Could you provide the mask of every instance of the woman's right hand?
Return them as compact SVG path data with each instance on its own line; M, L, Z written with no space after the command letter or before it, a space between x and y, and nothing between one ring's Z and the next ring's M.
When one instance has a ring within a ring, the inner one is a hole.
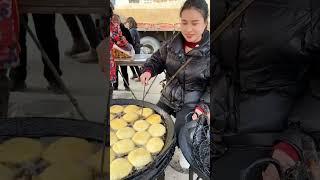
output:
M145 86L148 85L148 81L149 81L151 77L151 73L149 72L144 72L144 73L140 75L140 79L141 83Z

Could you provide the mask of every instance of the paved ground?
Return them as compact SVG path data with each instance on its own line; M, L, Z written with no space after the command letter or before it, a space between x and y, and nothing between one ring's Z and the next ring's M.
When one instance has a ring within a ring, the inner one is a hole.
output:
M91 121L99 122L103 122L103 118L105 114L106 105L105 100L106 94L105 94L107 82L103 79L102 74L99 70L97 64L81 64L68 57L64 56L64 51L71 46L72 41L68 30L60 15L57 18L56 30L59 41L61 67L63 72L62 78L70 91L77 100L86 117ZM11 117L24 116L32 116L49 117L54 116L75 118L79 118L66 96L53 94L46 89L47 84L42 74L43 66L41 59L40 54L28 35L27 39L28 51L28 73L27 84L28 88L26 92L15 92L11 94L10 101L10 108L9 112ZM153 103L157 102L160 96L160 88L159 81L164 78L161 74L157 79L150 91L145 100ZM189 175L180 173L168 166L166 170L166 180L187 180ZM124 91L123 82L121 80L119 86L120 91L114 92L113 98L133 98L130 92ZM130 81L130 86L136 95L138 99L142 99L143 88L139 82ZM32 19L30 18L29 24L34 32ZM129 75L130 77L131 73L128 67Z

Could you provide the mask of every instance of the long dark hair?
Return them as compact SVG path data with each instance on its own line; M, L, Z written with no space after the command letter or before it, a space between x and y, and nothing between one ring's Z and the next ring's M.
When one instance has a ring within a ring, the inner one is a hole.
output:
M202 15L205 21L208 19L208 5L205 0L186 0L182 7L181 6L180 15L181 17L182 12L187 9L194 9L200 12Z
M137 28L137 24L134 18L133 17L129 17L128 16L127 21L129 25L130 30L132 28Z

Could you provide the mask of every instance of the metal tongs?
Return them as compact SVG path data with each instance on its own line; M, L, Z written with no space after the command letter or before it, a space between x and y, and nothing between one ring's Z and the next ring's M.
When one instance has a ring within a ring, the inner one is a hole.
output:
M145 91L147 84L144 84L143 94L142 99L142 105L141 116L143 116L143 110L145 106L145 98L147 94L148 94L158 75L156 75L149 87L146 93L146 91Z

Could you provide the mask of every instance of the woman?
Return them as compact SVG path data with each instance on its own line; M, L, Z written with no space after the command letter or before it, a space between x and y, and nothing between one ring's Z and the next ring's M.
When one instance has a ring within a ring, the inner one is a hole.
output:
M318 120L320 103L315 92L320 90L313 87L312 81L319 82L319 74L320 30L320 4L313 0L303 1L271 0L267 3L262 1L256 1L224 31L214 45L217 58L214 65L212 83L215 89L212 102L214 119L213 127L219 132L243 134L258 133L268 133L283 132L282 137L276 139L271 156L279 161L283 172L295 167L298 162L317 161L310 152L315 152L313 141L305 132L311 135L315 132L320 131L320 124ZM215 4L215 22L214 29L243 1L217 0ZM264 179L279 179L275 166L270 165L262 175ZM227 173L217 177L228 179L233 179L233 173ZM318 104L317 108L310 108L315 106L311 104ZM319 69L314 72L310 67ZM304 159L309 152L308 160ZM313 169L317 167L307 167Z
M107 64L108 63L110 63L110 77L109 75L110 85L112 85L113 86L116 81L117 76L116 75L116 64L113 56L112 55L112 49L116 46L124 50L129 52L132 50L132 46L131 46L123 35L121 31L119 23L117 23L116 18L117 18L113 13L113 6L111 2L110 5L110 10L109 8L110 19L105 19L105 21L103 22L110 24L109 28L109 34L110 38L109 41L109 45L110 61L108 62L106 58L106 54L105 52L107 48L106 46L107 42L106 43L107 37L104 37L104 39L99 45L97 48L98 55L99 59L99 65L101 69L101 70L104 74L106 77L107 70L106 72ZM104 36L107 36L107 32L103 32Z
M120 28L120 30L123 36L128 42L128 43L132 44L133 42L129 31L121 22L119 15L115 14L114 14L112 18L112 23L114 24L118 24ZM123 84L125 88L126 91L128 91L130 90L129 85L129 81L127 69L127 66L120 66L121 71L123 79ZM119 67L117 67L117 79L114 85L114 90L118 90L119 81L117 80L119 80L118 76L119 77L118 73L119 71Z
M128 26L131 36L133 40L133 44L132 44L134 48L136 54L140 54L140 36L138 31L137 30L137 24L134 18L132 17L128 17L126 21L126 25Z
M18 64L20 48L18 43L19 41L18 36L19 38L19 19L18 4L16 0L6 0L0 2L1 11L0 16L0 30L1 28L0 37L0 118L7 118L8 113L9 95L9 79L7 76L7 71L10 67L14 67Z
M151 56L144 65L142 74L140 78L143 85L148 85L150 78L165 71L166 71L166 80L168 81L185 62L191 59L190 63L183 69L176 76L161 92L161 96L157 105L166 111L168 114L175 115L176 119L175 124L175 131L178 136L181 127L192 117L190 115L197 109L202 111L200 104L205 103L209 104L209 83L210 73L209 69L210 65L210 34L207 30L208 20L208 4L203 0L187 0L182 7L180 11L181 25L181 32L171 40L167 42L156 52Z
M135 54L140 54L140 36L138 31L137 30L137 24L134 18L132 17L128 17L126 23L127 24L132 38L133 40L133 44L132 44L134 48L135 52ZM133 73L132 79L138 78L141 74L141 73L138 66L132 66L130 67Z

